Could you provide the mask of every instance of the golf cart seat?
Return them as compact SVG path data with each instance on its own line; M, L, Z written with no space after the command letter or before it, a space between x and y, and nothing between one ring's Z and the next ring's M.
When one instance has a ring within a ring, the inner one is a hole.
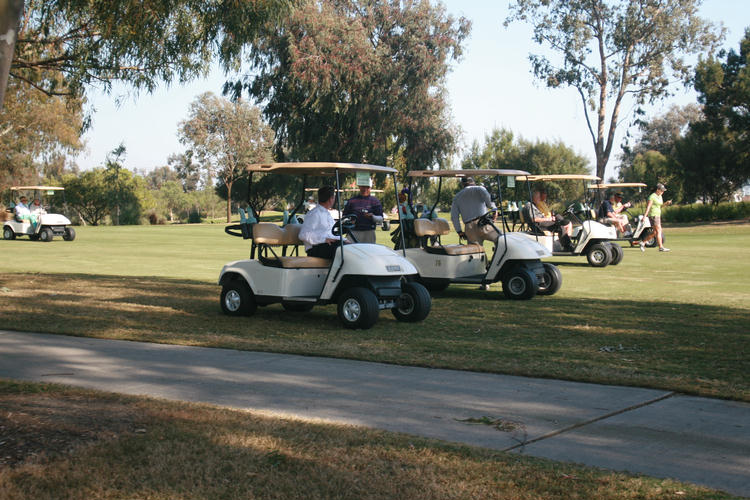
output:
M446 220L440 218L432 220L419 218L414 220L414 227L416 235L421 238L426 237L435 236L439 237L450 233L450 226ZM433 245L425 245L423 249L429 253L451 255L464 255L484 252L484 248L478 244L468 244L442 245L438 239L437 244Z
M289 224L283 228L273 223L258 223L253 226L253 240L259 249L258 257L263 264L268 266L286 268L330 268L331 261L323 258L303 256L278 256L271 247L276 246L292 246L297 247L304 244L299 238L300 224Z

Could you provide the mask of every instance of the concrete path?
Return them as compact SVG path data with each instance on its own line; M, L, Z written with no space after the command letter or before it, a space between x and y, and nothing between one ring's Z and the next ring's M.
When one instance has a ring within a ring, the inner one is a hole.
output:
M114 392L190 401L361 425L518 453L693 482L743 496L750 496L750 404L692 397L664 391L456 371L408 367L344 360L106 340L0 331L0 378L60 383ZM503 422L504 431L468 421L485 417Z

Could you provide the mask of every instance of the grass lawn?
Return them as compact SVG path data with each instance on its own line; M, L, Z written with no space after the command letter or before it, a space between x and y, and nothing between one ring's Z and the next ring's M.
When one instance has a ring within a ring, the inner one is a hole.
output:
M533 499L546 498L620 500L728 499L732 496L678 482L610 472L511 454L438 442L421 438L326 423L268 417L262 414L35 384L0 382L0 421L4 447L0 462L0 500L115 499L310 499Z
M658 388L702 395L750 401L750 287L746 286L750 271L750 223L667 228L670 254L626 248L623 263L598 270L587 265L584 257L557 259L563 274L563 287L557 295L525 301L504 300L499 283L486 293L470 286L452 286L434 299L431 315L421 324L399 323L385 310L373 330L351 331L340 328L334 306L319 307L308 313L287 313L278 304L259 309L254 317L237 319L224 316L219 309L218 273L225 262L249 256L249 242L224 234L222 225L81 227L75 242L0 241L5 257L0 264L0 323L4 328L99 337L340 357L413 365L462 369ZM388 234L380 231L377 235L386 243Z

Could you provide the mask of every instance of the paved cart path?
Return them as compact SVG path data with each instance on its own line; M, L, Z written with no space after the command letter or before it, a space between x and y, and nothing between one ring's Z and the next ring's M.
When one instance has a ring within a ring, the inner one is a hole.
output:
M410 367L346 360L85 338L0 331L0 377L43 382L53 382L114 392L199 402L372 427L535 456L687 481L750 497L750 404L688 396L664 391L458 371ZM502 420L508 432L466 421L484 417Z

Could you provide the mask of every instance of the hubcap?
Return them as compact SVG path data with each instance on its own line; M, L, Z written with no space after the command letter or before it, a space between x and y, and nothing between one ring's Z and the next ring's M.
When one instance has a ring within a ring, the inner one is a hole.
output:
M398 303L398 308L399 312L405 315L409 315L414 311L415 303L413 298L410 294L406 293L402 293L399 298Z
M509 287L511 291L514 295L518 295L522 294L525 290L526 284L523 278L519 276L514 276L516 277L511 278L509 282Z
M242 300L240 295L238 291L234 290L231 290L226 293L224 301L227 309L232 312L235 312L239 310L241 305Z
M600 263L604 261L604 252L600 250L597 250L593 252L593 258L596 263Z
M544 272L543 276L540 283L540 289L544 290L545 289L546 289L551 285L552 279L549 273L548 272Z
M355 298L350 298L345 301L343 305L342 310L343 315L347 321L352 322L357 321L361 314L361 308L360 304Z

